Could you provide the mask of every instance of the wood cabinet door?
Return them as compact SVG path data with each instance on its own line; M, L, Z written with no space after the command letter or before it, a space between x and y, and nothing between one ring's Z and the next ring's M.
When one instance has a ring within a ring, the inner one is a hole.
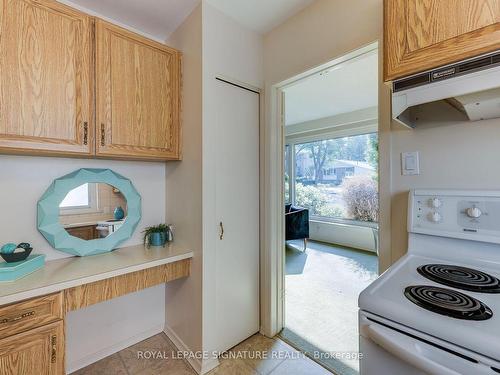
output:
M489 52L500 49L500 0L384 0L384 77L386 81L399 78Z
M0 374L5 375L59 375L64 374L64 324L62 320L57 322L0 340Z
M17 153L74 154L91 154L93 150L94 123L93 118L93 75L92 18L68 7L51 0L0 0L0 151Z
M103 156L168 160L179 159L180 155L180 53L159 43L144 38L99 19L96 23L96 41L97 45L96 56L97 138L96 145L97 155Z

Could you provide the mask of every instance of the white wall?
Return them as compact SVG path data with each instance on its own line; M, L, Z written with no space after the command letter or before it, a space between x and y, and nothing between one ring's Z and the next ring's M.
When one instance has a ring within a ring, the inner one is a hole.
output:
M203 1L169 39L168 43L183 52L184 77L183 88L183 139L183 162L167 164L167 220L176 226L176 240L189 244L195 254L191 276L188 280L171 283L166 287L166 333L185 349L210 351L214 346L215 334L213 294L215 286L215 247L214 243L218 228L213 223L215 185L213 180L214 160L213 148L217 146L218 139L213 139L214 109L215 76L220 75L256 86L262 86L263 77L262 37L256 33L242 27L209 4ZM216 361L191 361L197 371L203 372L215 365Z
M487 189L500 189L500 119L495 119L476 122L458 123L444 123L440 126L434 126L429 123L425 124L428 119L421 117L423 124L413 130L404 129L396 123L393 124L392 141L393 139L392 158L392 241L393 245L392 260L394 261L407 252L407 195L410 188ZM400 153L408 151L420 151L420 176L402 176L400 169Z
M108 168L130 179L142 197L142 218L132 238L121 245L123 247L142 243L141 232L144 227L165 221L165 165L161 163L133 162L37 157L10 156L0 156L0 205L2 213L0 217L0 243L11 242L18 243L22 241L32 243L35 252L46 254L48 260L71 256L53 249L51 246L37 230L37 202L53 180L83 167L98 168Z
M320 221L310 220L310 239L322 242L334 244L358 249L371 252L376 252L377 242L374 236L374 231L375 229L369 226L363 226Z
M66 318L66 372L70 373L77 370L163 331L165 320L165 285L159 285L147 289L67 313Z
M183 135L183 161L167 163L167 222L175 224L175 241L184 243L195 253L189 278L168 283L166 287L166 332L176 343L180 349L198 351L202 349L202 186L202 7L200 4L173 34L167 43L183 52L183 117L182 121ZM196 361L193 365L197 370L201 370L201 361Z
M132 238L121 246L140 244L142 240L140 233L144 227L165 221L165 163L113 161L14 156L0 156L0 244L8 242L28 242L33 245L35 253L47 254L47 260L71 256L54 250L36 229L36 209L38 200L54 179L83 167L100 168L109 168L130 179L142 197L142 219ZM136 307L124 309L123 300L118 299L106 302L78 312L69 314L67 325L68 342L67 355L68 370L73 370L121 348L122 344L131 342L145 332L160 332L159 323L163 322L164 313L162 309L152 308L164 301L164 293L162 287L136 293L127 299ZM140 315L147 316L145 320L134 323ZM120 334L116 334L120 322L119 330Z

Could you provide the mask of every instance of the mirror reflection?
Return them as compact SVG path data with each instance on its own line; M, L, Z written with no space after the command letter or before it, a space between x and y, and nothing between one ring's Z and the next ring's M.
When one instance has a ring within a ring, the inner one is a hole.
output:
M71 236L77 237L86 240L90 240L104 238L117 231L123 224L127 215L127 203L125 198L121 192L116 188L106 183L85 183L70 191L59 205L59 222Z

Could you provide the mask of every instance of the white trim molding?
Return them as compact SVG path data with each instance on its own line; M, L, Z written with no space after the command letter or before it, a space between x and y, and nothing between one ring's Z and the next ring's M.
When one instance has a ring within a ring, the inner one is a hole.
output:
M219 360L216 358L203 359L195 358L197 356L187 356L186 359L190 365L198 374L202 375L207 373L219 365ZM174 345L178 351L185 353L191 353L192 351L183 341L172 329L166 325L163 331Z
M359 134L363 132L377 131L378 123L378 106L375 106L337 115L285 126L285 135L287 139L294 138L314 137L315 136L323 138L332 135L333 138L346 136L341 133L348 133L347 135Z

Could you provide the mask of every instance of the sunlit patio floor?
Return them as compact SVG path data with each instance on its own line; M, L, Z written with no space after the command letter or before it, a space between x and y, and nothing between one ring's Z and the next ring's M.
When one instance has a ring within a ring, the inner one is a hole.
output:
M359 369L358 359L352 359L352 353L358 353L358 312L357 301L359 293L377 277L378 260L375 254L327 244L309 241L306 252L302 252L302 241L292 241L286 246L285 315L285 328L281 334L282 338L303 351L314 357L326 367L340 375L357 374Z

